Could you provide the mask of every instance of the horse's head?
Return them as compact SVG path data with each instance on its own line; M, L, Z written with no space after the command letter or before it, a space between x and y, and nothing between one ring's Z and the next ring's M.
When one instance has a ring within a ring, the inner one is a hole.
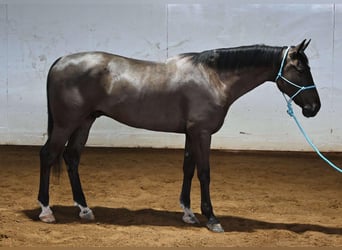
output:
M284 50L280 69L276 79L277 86L281 91L290 97L289 102L293 101L302 108L302 112L305 117L311 117L315 116L318 112L321 106L319 96L313 80L308 61L307 57L304 52L304 51L310 43L310 39L307 43L305 39L303 42L296 46L292 46Z

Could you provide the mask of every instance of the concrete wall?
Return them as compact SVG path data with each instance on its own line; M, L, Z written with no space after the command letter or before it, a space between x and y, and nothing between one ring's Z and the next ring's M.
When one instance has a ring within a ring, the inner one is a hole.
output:
M34 1L2 0L0 4L0 144L39 145L45 143L47 122L46 105L46 77L49 67L57 57L78 51L99 50L147 60L163 61L168 57L184 52L197 51L221 47L229 47L262 43L269 45L294 45L306 38L313 39L307 51L315 81L321 98L322 106L320 113L314 118L308 119L302 117L299 109L295 108L301 122L319 148L325 151L342 151L342 74L342 5L331 1L312 4L290 1L280 4L276 1L268 1L258 4L254 1L185 1L181 2L164 0L156 1L89 1ZM212 148L237 149L286 150L310 150L291 118L286 113L286 106L283 98L273 82L265 84L244 96L233 105L229 112L224 126L213 138ZM160 147L183 147L184 135L168 134L130 128L107 118L100 118L94 125L88 143L95 146Z

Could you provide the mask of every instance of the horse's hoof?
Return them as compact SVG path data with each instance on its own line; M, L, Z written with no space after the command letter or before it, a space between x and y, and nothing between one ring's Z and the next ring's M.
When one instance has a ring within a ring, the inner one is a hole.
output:
M45 206L41 203L39 201L39 205L40 205L42 210L39 216L39 219L43 222L49 223L53 223L57 221L56 220L50 207L49 206Z
M89 207L85 206L85 207L79 204L78 204L75 200L74 205L79 207L80 208L80 212L79 215L81 219L88 220L88 221L95 220L95 217L92 211Z
M212 224L213 223L208 223L207 226L208 229L213 232L218 233L223 233L224 231L224 230L220 223L216 223Z
M185 207L183 203L180 204L184 212L184 214L182 218L183 222L190 224L200 224L199 220L196 217L190 208Z
M200 224L199 220L197 218L194 214L184 214L184 217L183 215L182 219L185 223L192 224Z
M79 218L90 221L95 220L95 217L91 209L87 208L82 210L81 211L79 215L81 217Z
M54 217L53 213L49 213L51 214L43 214L39 215L39 219L43 222L48 223L55 223L56 221L55 217Z

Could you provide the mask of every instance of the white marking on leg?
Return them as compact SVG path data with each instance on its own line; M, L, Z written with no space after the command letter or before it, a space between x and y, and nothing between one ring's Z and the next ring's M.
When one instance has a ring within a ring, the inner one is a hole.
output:
M186 223L191 224L200 224L200 222L199 221L190 208L187 208L183 205L185 204L181 204L181 208L183 209L184 213L183 218L182 216L182 220Z
M49 206L44 206L39 200L38 202L41 207L42 211L39 216L40 220L47 223L52 223L56 221L52 211Z
M91 209L87 207L84 207L79 204L76 202L75 201L74 205L79 207L81 211L80 211L79 215L81 219L92 220L96 219L95 218L95 217Z
M223 233L224 231L224 230L220 223L217 223L213 224L207 223L207 227L210 231L218 233Z

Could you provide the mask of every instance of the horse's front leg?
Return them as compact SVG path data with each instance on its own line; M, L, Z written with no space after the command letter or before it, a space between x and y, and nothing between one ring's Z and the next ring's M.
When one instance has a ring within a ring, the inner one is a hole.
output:
M201 194L201 210L202 214L206 216L208 220L207 225L208 229L214 232L224 232L222 227L215 215L214 215L210 197L210 192L209 188L210 182L210 169L209 158L210 154L211 134L205 132L201 132L194 138L193 143L195 159L197 166L197 175L200 182Z
M195 168L195 161L194 156L192 150L191 143L190 139L188 135L186 135L185 149L184 153L183 172L183 182L182 189L180 197L180 205L184 212L183 221L187 223L192 224L198 223L199 225L199 221L196 217L192 211L190 207L191 203L190 197L191 187L192 177L193 179Z

